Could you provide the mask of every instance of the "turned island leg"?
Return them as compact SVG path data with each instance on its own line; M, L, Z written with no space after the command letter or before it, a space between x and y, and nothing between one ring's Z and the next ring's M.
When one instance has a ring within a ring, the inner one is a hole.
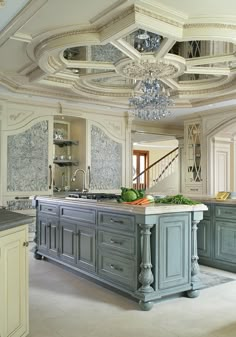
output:
M139 293L142 293L144 300L140 300L139 303L141 309L147 311L151 309L153 305L153 301L145 301L145 295L146 295L154 291L154 290L151 286L154 280L154 277L152 272L151 253L151 247L150 240L151 232L150 230L153 226L154 225L140 224L141 230L141 263L140 265L141 271L139 275L139 282L141 283L141 287L138 290Z
M199 268L198 259L199 259L198 255L197 246L197 235L198 223L202 220L203 216L202 212L195 212L194 211L192 220L191 237L191 285L192 289L187 292L187 296L191 298L193 298L198 297L200 293L199 289L201 285L200 278L199 280L198 274L200 269Z

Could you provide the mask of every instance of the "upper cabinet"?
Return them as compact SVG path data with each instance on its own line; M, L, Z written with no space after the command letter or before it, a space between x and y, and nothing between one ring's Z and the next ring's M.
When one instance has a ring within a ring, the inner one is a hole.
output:
M54 119L53 132L53 186L54 192L63 191L67 190L72 189L72 182L71 179L73 172L79 167L84 166L85 162L85 158L83 158L83 149L85 146L85 138L84 131L86 122L82 119L78 118L67 118L63 117L63 119ZM73 189L80 189L80 177L74 185Z
M51 194L52 188L52 142L51 137L52 123L53 119L49 116L44 116L46 117L34 118L25 125L19 128L18 127L9 129L3 131L2 144L2 160L4 155L6 156L2 162L2 177L6 177L2 181L2 194L7 197L15 196L19 197L24 196L24 197L35 194Z
M185 145L184 143L185 150L184 165L185 175L185 179L183 189L185 193L192 194L202 194L203 189L202 168L202 141L201 120L193 120L193 121L185 123Z

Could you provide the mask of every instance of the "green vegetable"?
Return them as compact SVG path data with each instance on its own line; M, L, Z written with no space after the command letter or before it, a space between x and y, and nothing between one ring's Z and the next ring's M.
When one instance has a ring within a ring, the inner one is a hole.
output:
M137 190L139 194L139 198L143 198L145 195L146 190L144 189L139 189Z
M120 202L125 201L123 202L127 202L134 201L143 197L144 197L145 191L146 190L138 190L131 188L121 187L121 197L119 201Z
M125 192L124 193L122 197L123 201L124 201L128 202L133 201L137 199L138 199L137 195L134 191L130 190Z
M151 195L147 195L145 196L150 202L154 202L155 200L155 198Z
M172 196L168 196L164 198L158 199L155 200L155 203L159 203L176 204L183 204L192 205L199 204L199 202L195 201L183 196L184 195L177 194L179 195Z

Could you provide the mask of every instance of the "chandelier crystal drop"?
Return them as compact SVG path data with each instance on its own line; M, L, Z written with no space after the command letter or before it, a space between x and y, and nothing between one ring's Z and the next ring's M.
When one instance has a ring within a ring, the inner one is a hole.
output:
M135 95L129 99L130 106L133 112L135 117L144 120L159 120L166 117L170 116L172 112L168 109L174 105L173 101L170 97L169 91L162 85L158 79L147 78L141 82L141 86L142 94L139 96Z

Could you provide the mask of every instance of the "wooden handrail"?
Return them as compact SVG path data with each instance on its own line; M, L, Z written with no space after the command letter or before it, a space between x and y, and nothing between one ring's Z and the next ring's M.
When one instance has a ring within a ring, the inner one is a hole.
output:
M149 170L154 166L167 157L177 150L180 147L177 147L165 155L161 158L159 159L155 162L149 166L143 171L140 173L134 178L133 177L133 181L135 180Z
M178 156L178 152L175 157L171 159L171 160L165 167L162 171L160 175L155 179L152 181L157 182L159 181L159 180L168 168L174 161Z

